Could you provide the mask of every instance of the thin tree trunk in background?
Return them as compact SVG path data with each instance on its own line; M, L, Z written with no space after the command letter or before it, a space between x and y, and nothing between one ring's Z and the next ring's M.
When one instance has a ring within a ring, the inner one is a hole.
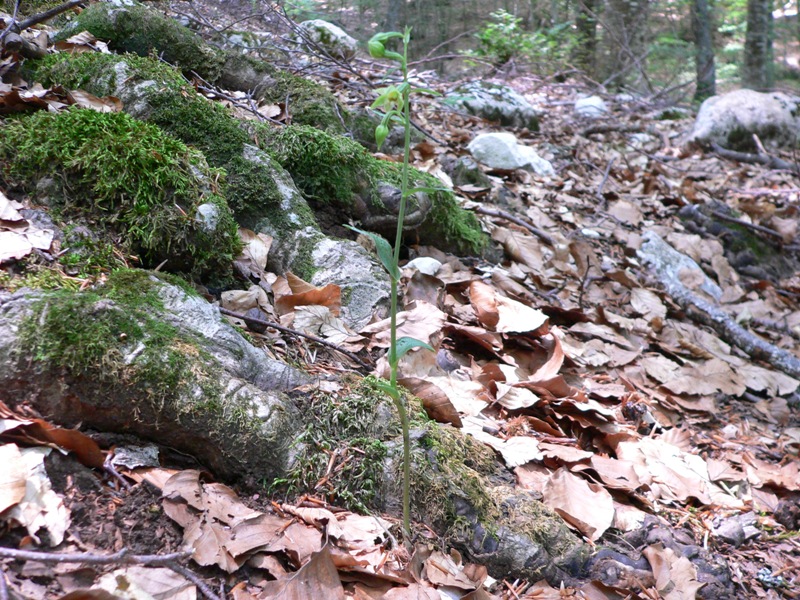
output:
M693 0L692 9L692 24L695 42L696 89L694 99L698 102L716 94L715 85L715 59L713 45L713 26L709 0Z
M648 28L648 20L650 5L650 0L606 0L603 22L604 30L604 62L599 65L606 84L613 88L631 87L636 90L646 89L652 91L650 83L645 70L649 37Z
M772 0L748 0L747 23L747 28L744 52L744 62L742 72L742 82L745 87L757 90L769 90L773 84L772 45Z
M406 6L406 0L389 0L386 17L382 31L401 31L407 23Z
M597 43L597 27L596 12L599 8L599 4L598 0L580 0L578 4L578 11L576 17L576 25L578 36L578 42L573 51L573 60L577 66L585 71L589 76L594 77L595 73L595 66Z

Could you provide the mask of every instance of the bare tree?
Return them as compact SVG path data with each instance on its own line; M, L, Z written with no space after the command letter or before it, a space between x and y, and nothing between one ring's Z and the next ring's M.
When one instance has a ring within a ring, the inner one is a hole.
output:
M773 84L772 35L772 0L748 0L747 26L742 74L742 81L744 86L756 90L769 90Z
M692 25L695 41L696 87L694 100L701 101L716 94L715 86L716 80L715 59L713 45L713 22L709 0L692 0Z

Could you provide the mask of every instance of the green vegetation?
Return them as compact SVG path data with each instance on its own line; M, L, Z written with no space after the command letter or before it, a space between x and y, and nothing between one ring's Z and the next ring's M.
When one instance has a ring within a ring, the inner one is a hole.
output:
M271 168L243 157L245 145L252 141L237 119L222 105L203 100L175 69L153 58L144 58L134 55L121 56L96 53L85 53L74 56L66 54L53 55L32 64L27 76L46 85L59 84L69 88L81 88L100 96L118 93L117 78L138 82L149 107L147 114L148 121L203 153L211 165L225 169L229 175L220 187L238 221L245 226L251 226L256 219L267 216L277 229L297 227L289 222L284 199L275 182L275 167ZM291 207L302 224L316 226L314 215L299 202Z
M308 406L300 406L307 417L306 427L296 440L297 451L295 466L287 478L273 482L273 487L283 488L289 493L313 492L324 495L329 502L340 504L352 510L366 512L380 501L380 483L383 479L388 450L385 441L397 435L398 423L390 417L384 394L376 386L376 379L369 377L363 380L345 397L317 393L308 397Z
M570 54L578 41L570 22L560 23L548 28L534 31L526 31L522 25L522 18L517 17L503 9L491 13L491 22L485 24L477 33L478 47L474 50L468 51L466 55L487 58L494 65L500 67L512 61L534 64L538 70L556 71L566 66Z
M103 114L92 110L75 109L57 114L42 111L18 119L8 120L0 131L0 162L4 184L33 192L41 180L48 178L52 181L48 202L63 216L77 217L122 238L122 248L141 254L145 265L155 265L165 261L168 269L195 275L227 270L240 245L233 216L216 186L221 173L209 168L203 156L155 127L138 121L123 113ZM204 222L197 211L203 206L214 215L211 224Z
M68 30L70 34L85 29L100 39L109 41L112 49L145 57L155 54L189 76L194 72L210 83L226 89L257 89L257 99L265 102L282 103L288 100L293 122L322 128L333 133L344 133L345 126L340 115L346 115L346 110L339 106L335 98L327 88L302 77L280 71L268 63L239 53L219 50L205 43L200 37L173 20L143 5L134 3L120 8L104 3L91 4L76 18L74 26Z
M219 394L218 375L211 366L200 372L195 365L190 365L192 357L202 353L202 349L184 333L156 317L163 305L158 293L158 282L151 273L137 270L120 270L112 273L105 284L84 292L61 290L45 294L35 307L34 312L21 326L21 354L41 363L44 369L71 377L87 377L109 385L138 385L148 390L151 403L162 405L188 388L199 387L208 393ZM141 346L140 353L133 352Z
M314 493L323 495L327 500L360 512L385 508L385 484L401 491L402 473L387 472L388 466L403 464L390 459L397 456L395 441L402 430L402 424L388 400L382 381L370 376L360 380L344 398L322 393L312 394L299 409L309 418L306 427L295 442L296 463L287 477L272 482L272 486L289 494ZM411 451L413 470L411 474L412 506L416 517L455 535L468 526L457 513L455 498L463 499L472 507L476 516L487 523L494 523L500 516L500 511L489 493L486 478L496 473L497 463L493 451L483 444L429 420L417 399L404 394L404 401L409 407L410 425L420 443Z
M306 126L291 126L275 128L265 124L255 124L253 128L258 145L269 153L292 174L294 181L305 196L320 205L335 205L352 214L357 197L378 198L377 189L380 183L387 183L401 189L403 178L403 167L395 163L377 159L356 142L343 136L335 136L315 128ZM480 253L487 241L474 214L461 208L451 191L441 189L439 180L428 174L409 167L408 174L409 186L417 188L428 188L433 203L426 221L418 232L421 239L435 240L441 246L465 253ZM380 212L382 207L373 207L369 211Z
M198 73L208 81L215 82L223 71L225 59L224 54L208 45L196 34L167 17L140 4L132 3L123 7L118 7L103 3L95 3L90 5L75 18L72 26L61 33L60 38L64 38L84 30L88 31L101 40L108 41L111 48L117 51L131 53L146 57L155 51L166 62L176 65L188 75L192 72Z

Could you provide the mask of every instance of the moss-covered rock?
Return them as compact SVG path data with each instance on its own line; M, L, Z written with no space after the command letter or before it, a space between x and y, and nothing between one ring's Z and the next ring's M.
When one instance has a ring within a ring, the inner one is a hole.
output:
M199 97L174 68L158 60L131 55L114 55L95 53L86 53L75 56L63 54L28 63L28 76L47 85L59 84L71 88L81 88L97 95L116 95L122 99L127 112L154 124L202 152L213 166L225 169L228 174L223 191L239 224L252 228L266 217L271 223L271 233L299 227L318 227L313 214L301 196L293 192L291 178L267 155L260 153L249 144L250 138L237 119L224 107Z
M146 266L165 262L165 268L195 275L228 269L240 248L235 221L217 185L221 173L209 168L203 156L156 127L138 121L123 113L104 114L87 109L74 109L56 114L41 111L28 116L6 121L0 132L0 162L4 185L40 194L44 191L52 208L64 216L78 217L104 231L121 238L123 247L140 254Z
M377 159L356 142L343 136L333 136L323 131L305 126L272 127L266 124L253 124L252 128L258 145L272 154L290 172L301 191L320 209L331 209L341 216L342 211L361 221L365 228L386 235L392 235L396 227L397 203L391 201L400 187L402 176L401 166L396 163ZM452 192L442 190L431 193L420 193L410 198L405 221L407 228L415 240L462 253L479 253L486 244L486 239L475 216L459 206ZM410 182L411 187L441 188L441 182L431 175L412 168Z
M289 102L288 108L294 122L316 126L335 133L343 133L345 129L342 115L347 112L326 88L309 80L282 71L265 62L234 51L223 51L206 44L198 35L157 11L137 3L121 6L108 3L94 3L82 12L59 37L65 37L86 29L100 39L108 41L111 48L120 52L128 52L144 57L155 54L177 67L190 78L193 72L199 75L206 81L226 89L255 92L256 99L274 103Z
M104 284L84 291L61 290L52 292L21 290L13 295L0 293L0 384L15 397L23 398L56 422L72 426L79 423L102 430L132 433L192 454L215 472L229 478L248 476L268 479L283 476L291 463L290 446L297 428L297 412L292 402L279 392L309 380L294 370L269 359L222 320L215 308L193 293L180 280L139 270L123 270L112 273Z
M516 577L547 578L558 581L579 567L586 555L585 549L560 518L540 502L511 486L513 478L499 462L491 449L454 429L427 420L418 400L409 397L412 419L412 511L414 519L444 533L446 540L474 558L478 558L492 570ZM402 449L401 428L394 406L370 376L358 382L350 382L350 392L343 398L320 393L306 397L299 408L309 417L298 439L297 461L287 477L275 483L296 494L311 491L324 494L330 501L360 511L375 509L393 514L401 513Z

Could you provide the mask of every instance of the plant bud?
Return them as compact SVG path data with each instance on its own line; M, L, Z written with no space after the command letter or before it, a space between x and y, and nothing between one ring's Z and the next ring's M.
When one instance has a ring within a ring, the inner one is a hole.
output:
M371 57L376 58L384 58L386 51L383 43L373 38L368 43L368 49Z
M379 150L389 133L389 127L385 124L382 123L376 127L375 134L375 138Z

